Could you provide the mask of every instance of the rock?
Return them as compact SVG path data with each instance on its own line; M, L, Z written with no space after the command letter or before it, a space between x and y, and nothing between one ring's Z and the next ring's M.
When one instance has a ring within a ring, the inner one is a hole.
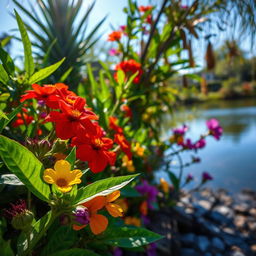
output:
M223 215L229 218L233 217L234 215L234 213L232 209L224 205L220 205L222 206L218 206L213 209L217 212L218 212Z
M200 229L201 231L210 235L216 235L220 233L220 228L211 222L202 218L198 218L197 220L199 225L200 225Z
M251 244L251 248L250 246L252 252L255 253L256 253L256 244L252 245Z
M232 252L231 255L232 256L246 256L244 253L237 251L236 252Z
M180 255L183 256L198 256L198 251L197 253L194 249L190 249L184 248L185 249L181 249Z
M198 236L198 246L201 251L204 252L207 250L210 245L209 239L207 237L203 236Z
M250 208L248 204L244 203L240 203L242 204L238 204L234 205L233 209L238 213L245 215L248 215L249 213L249 208Z
M249 214L255 217L256 217L256 208L253 208L249 210Z
M212 240L212 246L218 250L220 251L224 251L225 247L225 245L220 238L216 237L215 236Z
M193 204L195 211L194 215L197 217L200 217L204 215L208 212L207 209L206 209L203 207L197 204Z
M203 255L205 256L212 256L212 254L208 252Z
M256 230L256 222L248 222L248 224L250 231L255 232Z
M239 229L244 228L246 223L246 217L242 215L239 215L235 217L234 222L235 226Z
M207 210L210 210L212 206L212 203L210 201L204 200L199 200L198 203L200 206Z
M182 235L180 239L182 244L185 246L189 247L193 247L196 243L196 235L192 233L188 233L184 235Z
M230 224L231 220L231 219L216 211L210 211L212 212L208 213L209 218L211 219L218 224L222 225L226 225Z
M234 246L243 250L246 251L250 248L249 247L245 242L240 236L232 235L226 233L222 233L224 234L221 234L222 239L224 240L227 245L231 247L232 246Z

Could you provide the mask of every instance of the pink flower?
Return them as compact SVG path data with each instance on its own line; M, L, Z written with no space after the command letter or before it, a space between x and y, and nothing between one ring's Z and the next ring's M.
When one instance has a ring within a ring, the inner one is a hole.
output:
M207 121L206 124L209 130L210 135L212 135L215 139L219 140L223 132L223 129L219 124L218 120L214 119L211 119Z
M188 183L194 179L193 175L192 174L188 174L186 178L186 183Z
M206 141L202 138L198 140L194 145L195 149L200 149L205 147L206 143Z
M110 56L115 56L120 54L120 53L117 49L113 48L111 48L108 53L109 53Z
M174 136L175 135L183 136L188 130L188 126L187 125L183 125L183 127L173 129Z

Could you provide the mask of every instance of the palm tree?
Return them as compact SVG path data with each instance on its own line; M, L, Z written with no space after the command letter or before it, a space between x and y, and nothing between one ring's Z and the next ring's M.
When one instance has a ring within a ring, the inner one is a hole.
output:
M58 82L65 72L71 72L66 81L68 83L73 87L76 87L81 79L81 67L86 63L86 55L91 47L97 42L100 37L95 35L106 18L105 16L92 30L88 32L88 19L93 9L95 2L86 10L81 19L77 19L82 9L83 0L36 0L40 11L36 11L34 6L28 1L30 8L27 9L18 2L18 0L13 0L17 7L27 16L28 20L25 24L28 30L34 37L32 44L37 51L34 51L40 64L43 66L48 66L66 57L64 64L55 72L52 80Z

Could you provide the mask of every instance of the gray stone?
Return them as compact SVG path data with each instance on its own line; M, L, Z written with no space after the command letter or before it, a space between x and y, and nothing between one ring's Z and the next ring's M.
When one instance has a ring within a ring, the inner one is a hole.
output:
M195 211L194 215L197 217L200 217L204 215L208 212L205 208L197 204L193 204Z
M196 235L192 233L188 233L186 234L181 236L180 241L181 239L181 243L185 246L191 247L195 245L196 241Z
M196 250L191 249L183 248L185 249L181 249L180 255L183 256L198 256L198 252L194 251Z
M210 201L206 200L199 200L198 203L200 206L207 210L210 210L212 206L212 203Z
M210 212L208 216L209 216L209 218L213 220L215 222L221 225L226 225L230 223L231 221L231 219L216 211L211 211L213 212Z
M213 235L216 235L220 233L221 232L219 227L214 224L213 223L202 218L198 218L197 220L200 225L201 230L204 232L207 231L205 232L209 233Z
M205 253L204 256L212 256L212 254L208 252L209 253Z
M225 249L225 245L220 238L216 237L215 236L212 240L212 246L217 249L217 250L222 251Z
M226 206L222 205L220 206L218 206L213 209L217 212L218 212L223 215L229 218L233 217L234 215L234 213L232 209Z
M198 236L198 246L201 251L204 252L207 250L210 244L210 243L207 237L203 236Z
M246 256L244 253L236 251L237 252L233 252L232 251L231 256Z

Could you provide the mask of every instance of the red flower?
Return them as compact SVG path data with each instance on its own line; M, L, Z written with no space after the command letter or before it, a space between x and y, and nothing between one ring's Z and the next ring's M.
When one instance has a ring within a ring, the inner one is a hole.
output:
M123 111L124 112L126 117L132 118L132 111L130 107L128 105L124 104L125 105L121 105L121 111Z
M110 117L109 118L109 125L110 129L111 129L118 133L123 133L123 129L119 126L117 124L117 118L112 116Z
M69 87L64 84L60 83L58 83L54 85L44 85L42 88L41 86L37 84L33 84L32 87L35 90L28 90L27 93L22 96L20 101L22 102L28 99L32 99L41 100L45 102L47 106L51 108L56 109L59 107L59 103L60 97L63 93L67 94L69 93L68 88Z
M139 11L142 12L146 12L153 9L153 6L149 5L150 6L139 6Z
M87 161L89 166L93 173L98 173L104 170L108 164L113 165L115 165L114 164L116 160L116 153L108 150L112 148L113 144L113 142L111 139L103 137L103 133L101 128L100 126L95 124L96 131L96 135L94 136L87 136L81 137L81 136L73 138L72 140L72 144L73 146L77 146L76 155L77 153L77 158L83 161Z
M108 35L108 41L119 41L121 39L122 35L122 31L114 31Z
M141 76L143 72L142 67L141 69L141 64L132 59L131 59L127 61L124 61L116 65L115 70L119 70L119 69L123 70L127 77L126 78L126 79L137 72L138 72L137 76L134 78L133 82L136 84L138 84L140 81ZM117 73L115 73L114 76L117 81Z
M86 103L84 98L77 97L72 106L61 100L59 102L59 107L62 112L52 111L50 113L46 120L47 121L55 122L56 128L56 133L58 137L64 140L77 136L79 134L95 134L96 130L94 125L91 120L97 119L97 116L92 112L85 108Z
M115 134L114 137L114 141L119 145L120 145L122 151L128 156L129 160L133 159L132 158L131 146L129 142L127 140L123 134Z
M23 108L22 109L23 113L19 113L16 115L17 119L12 123L12 127L16 128L17 127L21 125L28 125L34 120L33 116L28 116L30 115L26 114L28 111L27 109Z
M147 22L145 23L152 24L152 15L149 15L147 16L145 21Z

